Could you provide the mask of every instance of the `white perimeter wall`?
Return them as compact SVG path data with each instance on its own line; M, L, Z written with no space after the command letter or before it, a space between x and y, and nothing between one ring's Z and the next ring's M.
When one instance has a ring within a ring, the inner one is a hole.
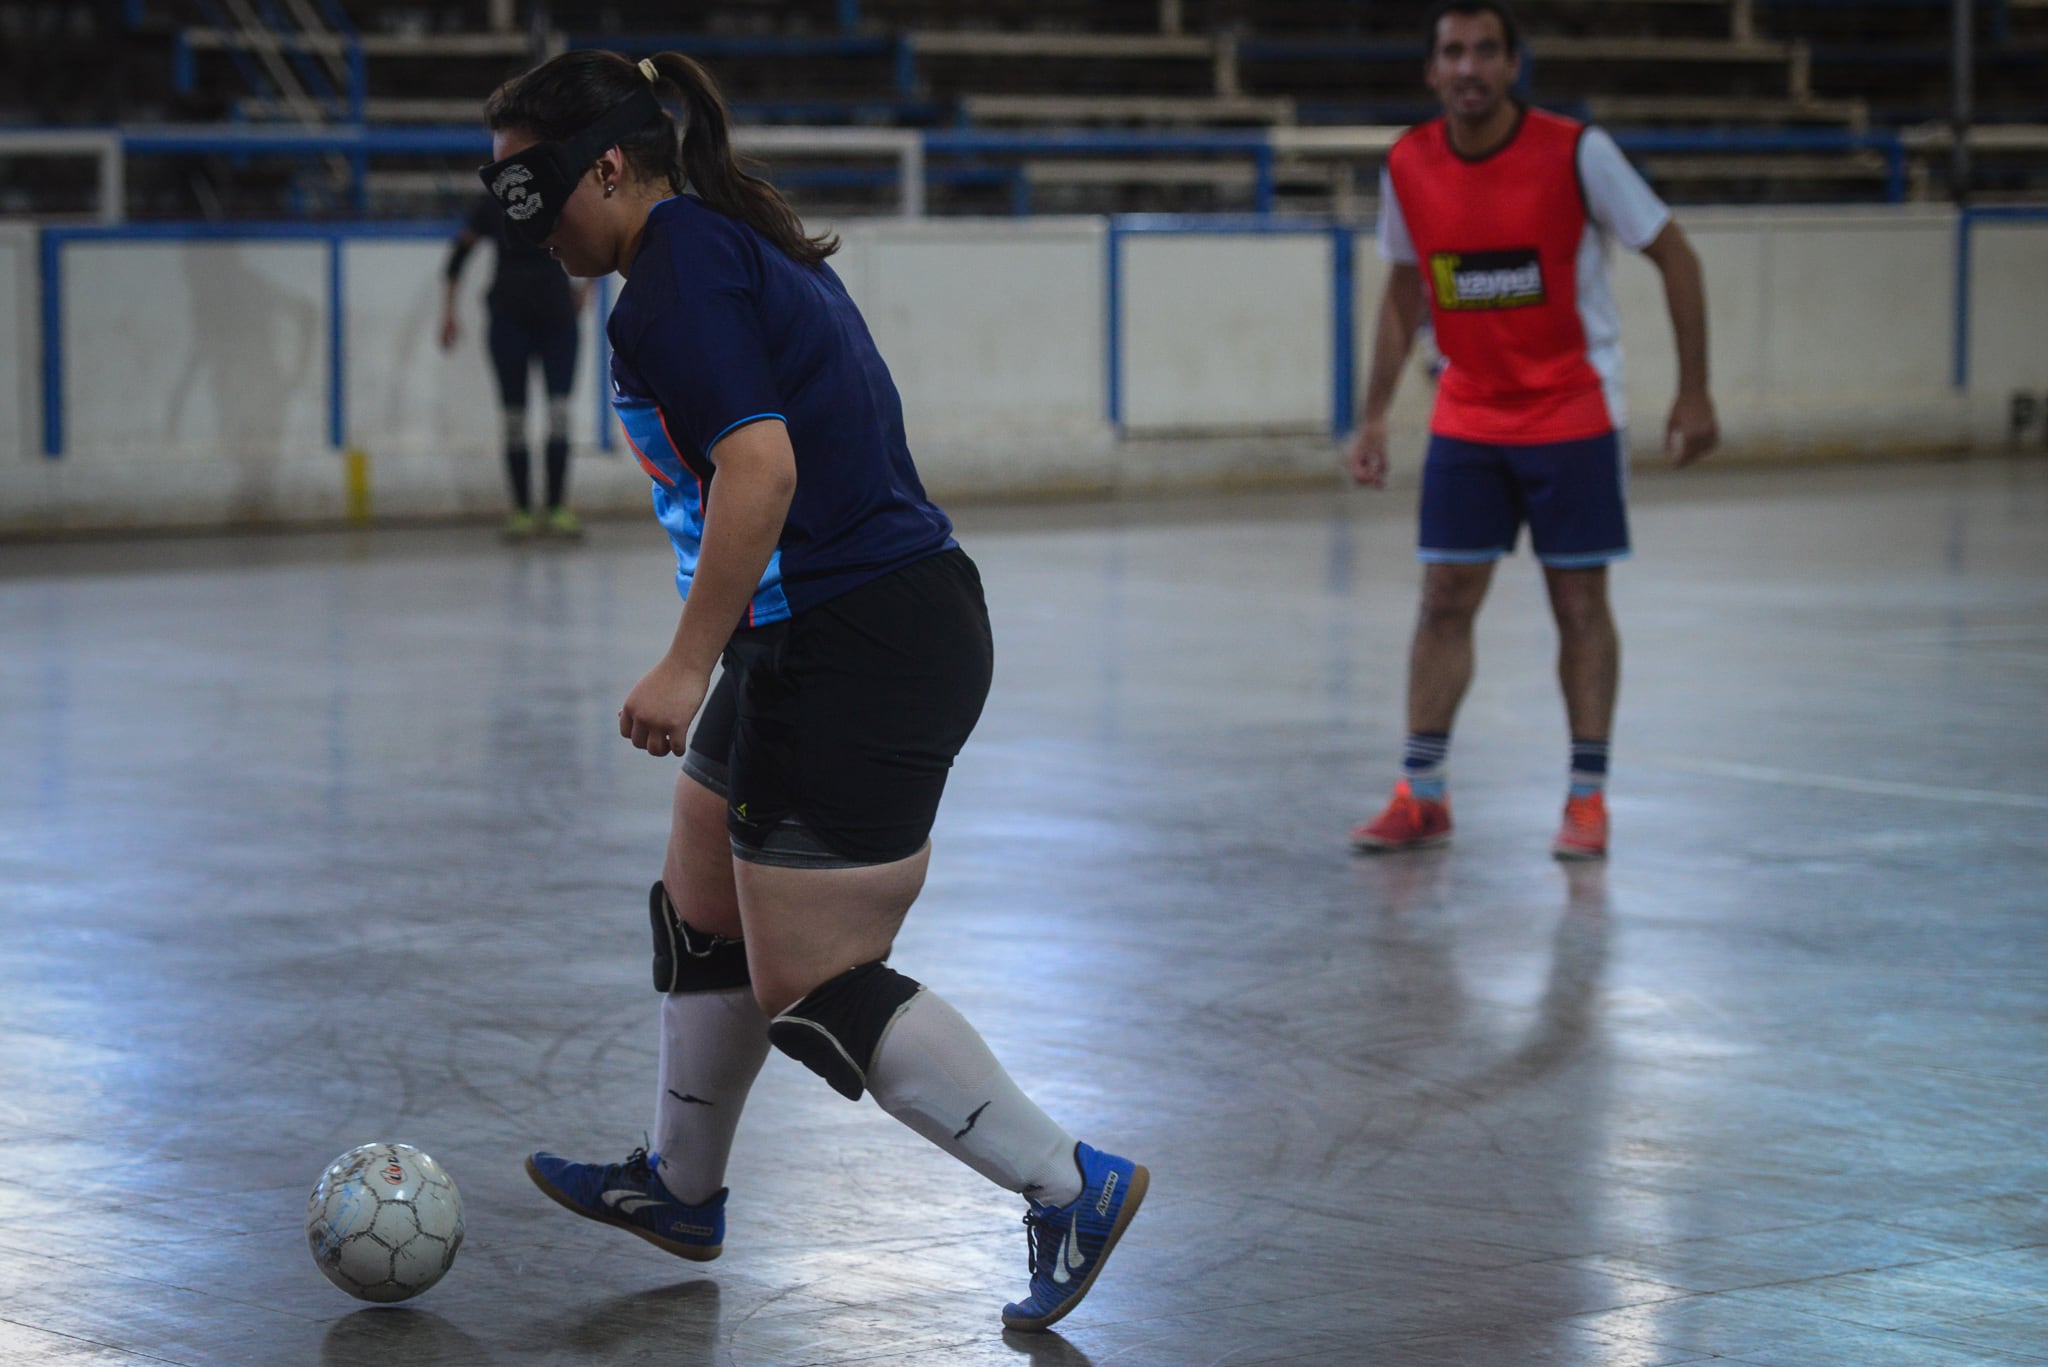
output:
M41 409L36 387L40 384L40 346L38 340L37 235L32 228L0 223L0 411L0 469L18 474L25 461L40 451L39 425ZM16 483L0 476L0 508L6 508L5 496Z
M943 494L1133 487L1334 468L1335 454L1313 442L1268 440L1327 432L1333 392L1332 239L1327 233L1128 234L1122 244L1122 402L1127 442L1107 422L1106 227L1099 219L848 224L836 265L861 305L904 395L913 445L930 487ZM320 241L78 241L65 248L65 455L43 456L38 236L30 228L0 228L0 530L337 518L343 510L343 462L328 445L328 247ZM1714 388L1732 455L1753 458L1945 448L2001 439L2012 390L2048 391L2048 222L1983 222L1975 228L1969 391L1951 388L1955 219L1947 210L1881 207L1803 211L1687 210L1681 217L1706 266ZM470 264L462 308L466 334L451 353L436 343L444 243L426 239L354 239L343 248L348 439L370 452L375 510L385 516L487 513L503 507L497 410L481 339L488 251ZM1642 260L1618 251L1613 269L1624 322L1633 451L1655 458L1676 366L1658 275ZM586 509L641 506L646 483L620 441L611 460L593 458L599 415L590 317L573 403L576 502ZM1366 234L1353 243L1357 391L1361 396L1384 270ZM1429 391L1418 356L1395 410L1397 438L1413 461L1427 418Z

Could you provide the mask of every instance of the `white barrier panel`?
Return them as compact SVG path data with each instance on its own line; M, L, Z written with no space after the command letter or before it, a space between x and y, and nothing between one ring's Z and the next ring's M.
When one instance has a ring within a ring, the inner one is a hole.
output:
M415 515L486 514L504 511L509 497L503 463L500 403L487 350L488 315L483 301L494 271L493 247L486 245L470 259L458 292L458 342L447 352L439 345L447 241L411 239L348 242L343 257L347 369L346 442L369 455L373 507ZM606 507L646 498L646 481L621 440L612 446L612 459L595 459L598 370L596 309L581 314L581 338L570 402L570 437L579 458L572 463L570 496L581 507ZM533 498L542 498L546 395L537 366L529 376L527 420Z
M37 338L39 293L35 284L38 239L31 228L0 224L0 402L7 409L0 417L0 469L9 472L0 476L0 511L11 507L16 490L25 502L29 495L17 468L26 460L40 460L40 346Z
M1203 233L1190 236L1136 233L1123 238L1123 334L1125 426L1133 433L1327 431L1332 399L1331 240L1327 234Z
M1968 440L1970 403L1951 384L1955 215L1947 209L1888 208L1789 211L1683 208L1678 219L1700 257L1707 289L1710 381L1727 449L1741 458L1957 448ZM1629 448L1636 461L1661 459L1665 423L1677 385L1675 342L1661 276L1647 260L1616 245L1610 272L1621 317ZM1357 391L1361 403L1369 376L1372 336L1385 269L1367 236L1358 244ZM1403 378L1391 425L1397 443L1419 443L1426 432L1429 402L1426 346ZM2034 240L2048 245L2048 224L2034 224Z
M1972 433L1979 442L2003 444L2012 439L2038 450L2048 443L2048 222L1988 220L1981 220L1973 227L1969 347ZM2025 434L2013 434L2010 427L2012 401L2020 394L2029 397L2038 416Z
M1333 238L1326 232L1128 232L1120 238L1121 412L1129 435L1233 436L1231 441L1116 441L1109 419L1109 256L1100 220L849 224L837 266L863 310L903 394L909 438L931 488L942 495L1143 487L1336 470L1336 450L1271 434L1328 432L1339 349L1332 334ZM0 530L337 519L345 507L344 467L331 438L331 246L324 236L185 239L149 229L84 232L63 246L61 456L43 454L40 250L34 235L7 228L0 242L0 395L16 396L0 426ZM1972 384L1954 389L1957 221L1946 209L1685 210L1707 274L1714 388L1732 458L1944 449L2003 438L2016 391L2048 398L2048 219L1984 218L1974 226L1968 321ZM443 240L340 231L344 437L369 451L374 510L385 517L488 513L504 507L497 405L482 347L488 260L475 261L464 288L462 345L444 355L437 344ZM1657 459L1676 368L1660 278L1639 257L1616 252L1635 456ZM591 458L599 423L594 318L589 318L572 410L573 500L584 510L644 508L646 483L619 440L616 461ZM1363 396L1384 269L1363 233L1352 246L1355 396ZM1430 403L1424 353L1413 361L1392 416L1404 466L1419 449Z
M1952 386L1955 215L1944 208L1845 208L1822 211L1682 210L1680 222L1701 257L1708 292L1710 380L1727 445L1741 456L1845 454L1876 449L1953 449L1967 442L1968 404ZM1621 311L1632 450L1638 459L1658 458L1676 381L1675 347L1661 277L1645 259L1617 248L1613 279Z
M843 249L832 261L864 315L902 395L910 445L929 487L990 493L1103 484L1113 448L1106 418L1104 335L1105 228L1101 220L1034 220L990 223L868 223L842 229Z
M63 270L65 457L58 474L63 525L239 522L318 514L337 473L325 449L328 353L325 247L312 241L80 242L67 247Z

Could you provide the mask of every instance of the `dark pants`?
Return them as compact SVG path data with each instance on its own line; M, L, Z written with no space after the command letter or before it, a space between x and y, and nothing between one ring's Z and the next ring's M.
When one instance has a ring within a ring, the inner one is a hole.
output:
M494 311L491 316L488 339L491 359L503 407L510 412L524 412L531 368L536 357L541 365L546 392L550 398L566 398L572 385L580 341L576 322L540 323ZM523 430L508 430L505 459L514 502L521 510L530 507L530 461ZM547 508L559 507L565 495L568 458L567 435L551 432L546 445Z

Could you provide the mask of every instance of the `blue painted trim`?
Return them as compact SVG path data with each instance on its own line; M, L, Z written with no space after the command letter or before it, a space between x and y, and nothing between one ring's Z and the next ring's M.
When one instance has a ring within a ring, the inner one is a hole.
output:
M898 95L906 99L915 97L919 88L916 52L906 33L896 39L894 57L894 77Z
M1611 130L1615 141L1624 152L1654 153L1729 151L1820 151L1883 150L1903 145L1900 136L1890 129L1861 132L1826 129L1798 129L1790 130L1718 131Z
M732 100L729 106L737 122L824 124L834 123L917 124L942 122L956 119L958 106L951 102L936 100L874 98L870 99L834 99Z
M1340 440L1352 430L1355 419L1356 322L1355 317L1355 231L1347 225L1334 222L1329 230L1332 259L1332 377L1331 432Z
M40 252L42 356L44 388L43 447L45 459L59 459L64 453L63 404L62 249L67 235L61 230L46 229L41 233Z
M2034 221L2048 221L2048 204L2035 205L2008 205L1971 207L1966 211L1973 220Z
M365 105L368 80L365 54L360 40L351 36L348 42L347 55L348 85L348 106L350 119L360 124L366 120Z
M1120 437L1123 431L1122 282L1122 238L1125 231L1121 219L1113 217L1106 223L1105 308L1105 405L1106 418L1114 434Z
M345 37L352 38L357 37L357 31L340 4L333 0L318 0L319 9L328 22L329 26Z
M1494 562L1512 553L1512 548L1500 548L1487 550L1469 551L1440 550L1419 547L1416 552L1417 560L1427 564L1477 564Z
M461 220L338 221L322 223L288 220L236 222L145 222L80 225L46 229L44 234L64 241L325 240L336 237L348 239L445 239L459 229Z
M1608 551L1545 556L1539 553L1536 558L1543 565L1550 568L1567 569L1597 568L1632 557L1632 549L1623 548Z
M706 457L725 436L737 429L759 421L770 420L782 421L787 424L786 416L778 412L760 412L735 421L715 435L704 447Z
M616 33L570 33L565 42L570 49L601 48L629 54L646 55L670 50L693 56L734 57L829 58L855 56L887 56L895 54L898 40L893 37L853 33L823 36L776 35L740 35Z
M1321 234L1329 232L1331 225L1323 220L1257 215L1126 214L1115 216L1112 221L1119 231L1128 234L1218 234L1252 235Z
M925 148L930 154L963 155L1002 153L1042 154L1075 153L1123 154L1155 152L1222 153L1252 154L1272 144L1265 132L1251 130L1198 133L1171 131L1149 132L1126 130L1078 130L1039 132L974 128L935 128L924 133Z
M336 233L328 238L329 254L328 306L329 311L328 418L328 434L331 447L339 451L346 446L346 383L344 305L345 298L344 239Z
M608 319L611 308L611 277L598 278L595 296L596 322L596 374L597 420L596 445L601 452L610 453L615 449L615 425L610 397L611 349L608 331Z
M2003 205L1964 208L1958 213L1954 281L1954 320L1952 386L1959 390L1966 389L1969 383L1970 361L1971 292L1973 273L1973 238L1975 225L1980 222L2048 221L2048 205Z
M1329 40L1245 39L1238 44L1239 62L1341 62L1347 64L1382 62L1423 63L1428 55L1422 42L1413 40Z
M129 155L224 154L322 155L332 153L405 154L409 153L486 154L489 149L489 134L479 126L453 125L334 125L310 130L292 126L211 125L195 127L116 128Z

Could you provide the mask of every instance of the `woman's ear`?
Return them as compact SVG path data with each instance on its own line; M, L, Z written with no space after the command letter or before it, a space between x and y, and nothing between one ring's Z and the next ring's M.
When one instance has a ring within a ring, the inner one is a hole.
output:
M600 192L608 198L615 194L624 177L625 160L618 147L613 147L600 156L592 168L592 174L596 176Z

